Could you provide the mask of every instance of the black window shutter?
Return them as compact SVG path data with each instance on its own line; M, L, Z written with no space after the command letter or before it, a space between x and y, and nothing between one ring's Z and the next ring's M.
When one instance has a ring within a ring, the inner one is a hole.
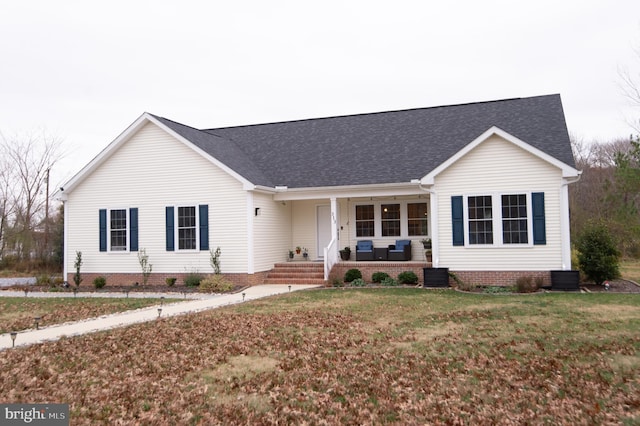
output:
M546 245L546 226L545 215L544 192L538 192L536 193L532 193L533 236L533 241L534 245Z
M463 196L451 196L452 222L453 244L455 246L464 246L464 227L463 204Z
M174 206L166 207L166 251L175 251L175 245L174 241L175 237L174 226Z
M100 209L99 212L99 252L107 252L107 209Z
M199 228L200 246L200 250L209 250L209 237L208 222L209 224L208 215L208 205L199 205Z
M130 251L138 251L138 208L130 208L129 214L130 228Z

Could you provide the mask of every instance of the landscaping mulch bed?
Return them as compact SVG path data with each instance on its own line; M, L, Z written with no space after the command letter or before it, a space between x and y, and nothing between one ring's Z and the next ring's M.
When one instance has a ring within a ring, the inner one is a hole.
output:
M614 293L640 293L640 285L639 285L632 281L620 279L609 281L609 290L606 290L604 285L599 285L591 283L581 283L580 287L585 290L591 292L606 292L606 291Z

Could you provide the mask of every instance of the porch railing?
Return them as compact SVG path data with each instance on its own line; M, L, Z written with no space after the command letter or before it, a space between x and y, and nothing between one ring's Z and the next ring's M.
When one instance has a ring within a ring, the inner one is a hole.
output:
M338 250L336 249L337 241L334 237L326 248L324 248L324 280L329 280L329 274L332 268L338 261Z

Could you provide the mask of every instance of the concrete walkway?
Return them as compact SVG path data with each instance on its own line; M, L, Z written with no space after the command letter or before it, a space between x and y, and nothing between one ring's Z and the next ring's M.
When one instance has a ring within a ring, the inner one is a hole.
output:
M193 300L169 304L158 304L150 307L73 322L43 327L38 330L31 329L18 332L15 341L15 347L25 346L46 341L55 341L64 336L73 336L116 328L132 324L155 320L160 316L167 317L197 312L240 303L275 295L318 287L317 285L260 285L250 287L239 293L218 295L198 294L187 294ZM178 298L183 296L179 293L156 293L152 296L148 293L130 293L128 297L152 297ZM74 294L64 293L30 292L27 297L74 297ZM110 297L127 297L122 293L78 293L77 297L99 297ZM7 349L12 347L12 340L9 332L0 336L0 351ZM12 296L25 297L23 292L0 291L0 296Z

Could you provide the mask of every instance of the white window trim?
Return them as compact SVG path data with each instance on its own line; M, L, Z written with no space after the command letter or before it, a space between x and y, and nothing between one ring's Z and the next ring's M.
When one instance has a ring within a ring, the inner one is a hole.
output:
M423 203L427 205L427 212L430 214L429 201L422 199L420 200L386 200L364 201L354 203L352 210L350 213L354 225L353 230L353 237L356 241L360 240L381 239L385 240L408 239L416 239L431 238L431 218L429 214L427 216L427 227L428 235L416 235L408 236L408 204ZM382 227L381 206L384 204L400 204L400 236L382 236ZM374 205L374 236L357 236L356 223L356 207L364 205Z
M107 225L107 252L116 254L129 253L130 251L130 208L121 207L119 208L113 208L107 209L107 219L106 217ZM124 210L126 215L126 226L125 230L126 234L126 246L125 250L112 250L111 237L111 212L118 210Z
M174 240L175 252L179 252L188 253L198 252L200 247L200 227L199 204L188 204L176 205L174 208ZM179 208L190 207L195 208L195 216L196 220L195 229L195 236L196 240L195 249L180 249L179 232Z
M488 192L470 193L463 196L464 202L463 211L465 236L464 234L465 247L470 248L506 248L533 247L533 228L532 205L532 197L529 191ZM503 239L502 202L501 197L504 195L526 195L527 205L527 243L504 243ZM493 244L471 244L469 236L470 225L468 214L468 201L469 197L480 197L483 196L492 196L492 202Z

